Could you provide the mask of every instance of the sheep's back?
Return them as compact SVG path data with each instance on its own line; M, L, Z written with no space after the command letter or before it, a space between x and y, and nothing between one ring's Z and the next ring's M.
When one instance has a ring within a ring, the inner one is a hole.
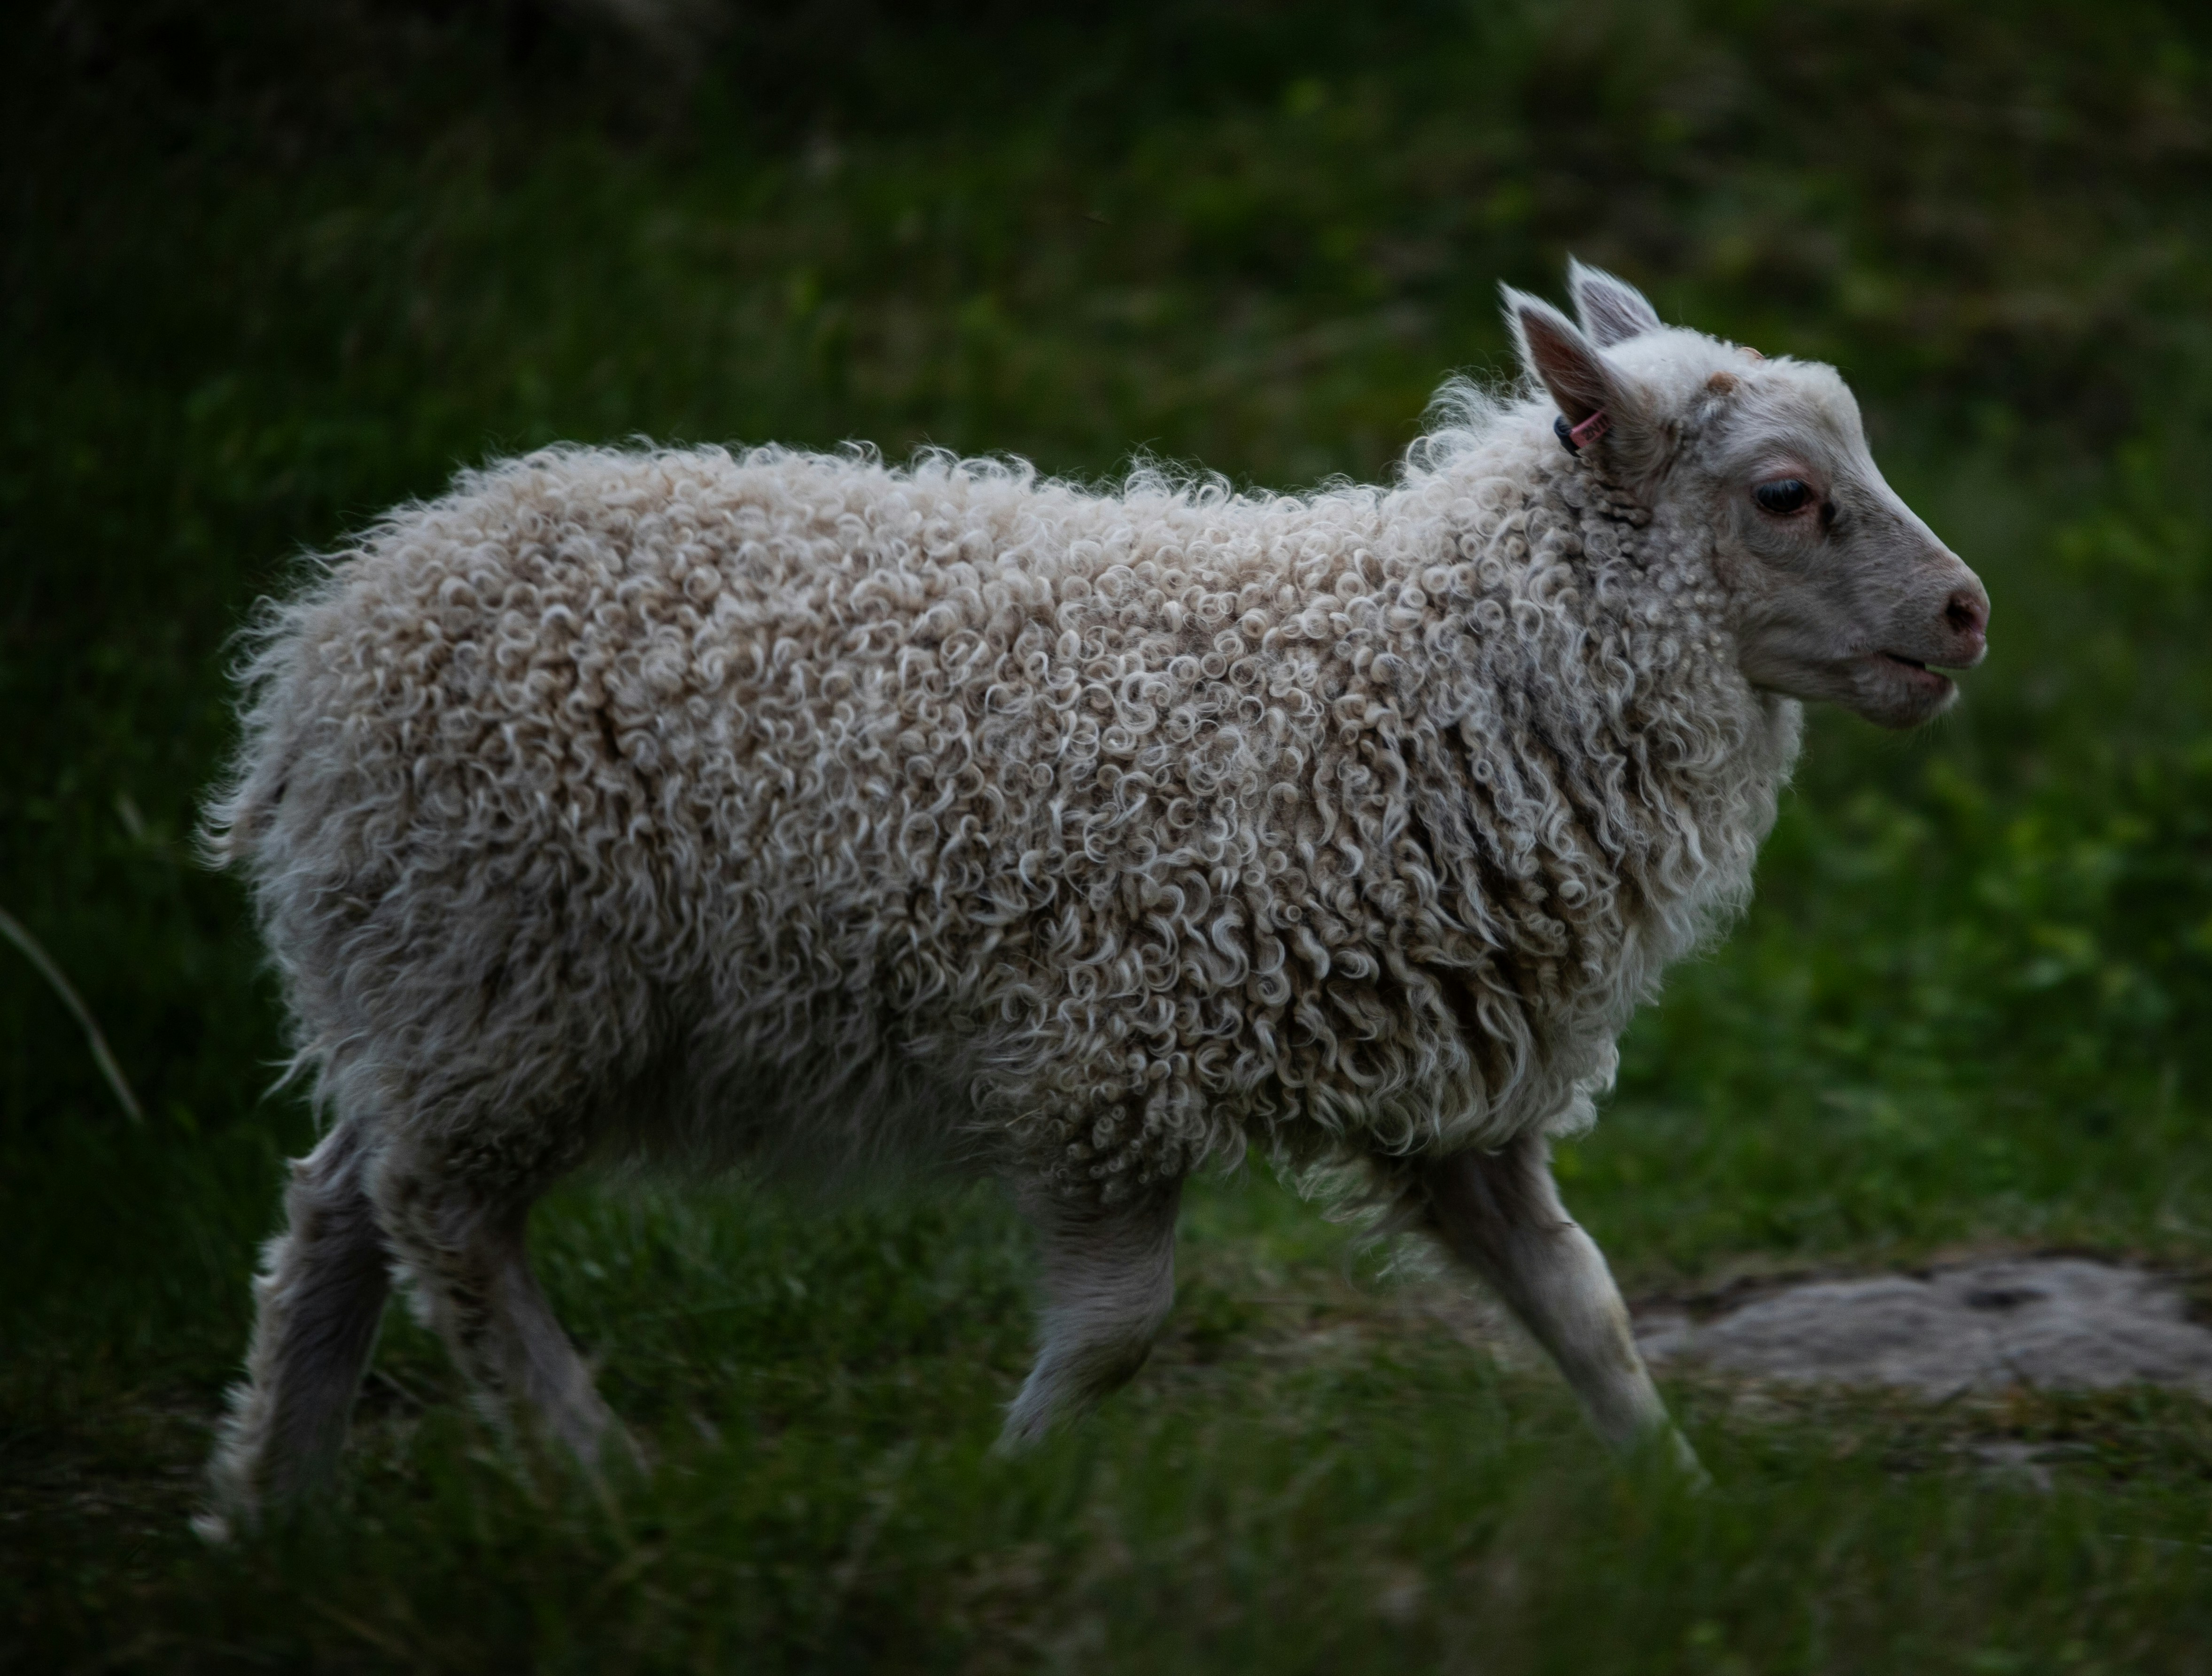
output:
M1149 523L1121 502L965 469L907 477L858 459L576 451L508 465L387 521L289 615L269 647L230 841L252 859L265 920L310 1044L368 1043L389 1065L445 1067L404 1103L428 1107L472 1077L528 1105L682 1054L700 1089L757 1081L765 1065L794 1083L927 1065L940 1083L1019 1084L1047 1064L1127 1054L1089 1014L1187 975L1142 926L1194 913L1188 876L1266 883L1253 821L1272 767L1320 714L1310 684L1266 668L1240 636L1284 610L1264 519L1223 519L1164 491Z

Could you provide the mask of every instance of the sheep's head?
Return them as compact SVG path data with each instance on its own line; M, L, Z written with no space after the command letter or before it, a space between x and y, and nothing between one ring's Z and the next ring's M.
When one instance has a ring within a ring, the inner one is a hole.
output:
M1508 289L1506 308L1533 384L1547 392L1593 465L1647 502L1664 524L1709 528L1714 570L1727 594L1742 672L1755 685L1807 700L1832 700L1884 726L1909 727L1941 713L1956 695L1944 669L1970 668L1984 657L1989 602L1980 580L1888 487L1869 452L1854 397L1832 367L1750 351L1686 329L1665 327L1642 294L1613 276L1574 264L1570 275L1581 326L1536 299Z

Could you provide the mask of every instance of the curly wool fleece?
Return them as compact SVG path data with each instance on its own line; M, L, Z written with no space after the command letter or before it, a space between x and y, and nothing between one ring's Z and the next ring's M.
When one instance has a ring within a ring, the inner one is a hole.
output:
M1060 1189L1111 1200L1258 1141L1296 1159L1436 1152L1583 1126L1616 1065L1614 1039L1662 969L1741 901L1799 737L1798 704L1748 686L1723 625L1707 531L1664 528L1554 440L1542 401L1499 410L1468 398L1457 423L1424 440L1394 486L1266 497L1140 474L1111 494L1037 479L1027 466L927 455L902 471L858 452L550 450L464 477L445 499L396 512L264 627L240 774L214 824L218 853L248 863L308 1063L341 1108L440 1145L454 1166L519 1184L605 1146L851 1157L915 1136L956 1137Z

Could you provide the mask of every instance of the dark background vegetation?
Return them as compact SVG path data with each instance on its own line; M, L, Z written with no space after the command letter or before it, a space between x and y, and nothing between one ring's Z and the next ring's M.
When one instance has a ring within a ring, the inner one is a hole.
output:
M1085 4L57 0L0 22L0 900L53 951L103 1024L148 1111L124 1119L59 1002L10 947L0 958L0 1663L30 1667L1072 1667L2203 1670L2212 1637L2212 1430L2198 1405L2148 1395L1919 1410L1864 1398L1743 1403L1692 1385L1677 1392L1719 1483L1704 1499L1597 1462L1555 1383L1462 1346L1447 1292L1376 1277L1261 1173L1199 1195L1175 1334L1145 1380L1081 1434L1022 1464L981 1456L1027 1343L1023 1245L994 1197L830 1207L758 1193L576 1188L538 1218L547 1280L659 1466L606 1501L473 1423L434 1348L395 1315L337 1514L307 1530L210 1555L183 1532L206 1427L244 1339L251 1259L307 1115L266 1090L281 1034L238 890L192 860L194 807L228 745L226 636L314 550L468 463L550 440L940 443L1098 479L1145 452L1275 489L1389 471L1444 373L1504 371L1497 281L1556 293L1568 252L1643 283L1670 319L1843 367L1893 481L1989 582L1994 648L1955 716L1910 741L1821 715L1744 926L1635 1026L1607 1120L1560 1170L1632 1291L1699 1295L1747 1274L1913 1263L1972 1247L2080 1248L2205 1274L2212 1262L2212 675L2202 653L2212 623L2212 23L2187 6L1874 1ZM2050 1495L1995 1486L1966 1466L1994 1438L2055 1450Z

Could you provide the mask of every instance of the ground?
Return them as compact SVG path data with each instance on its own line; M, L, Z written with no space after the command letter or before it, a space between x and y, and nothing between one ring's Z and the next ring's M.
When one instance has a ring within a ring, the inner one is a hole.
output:
M192 858L192 811L228 744L227 638L310 551L467 463L543 440L659 438L1006 448L1091 478L1149 453L1275 488L1387 471L1442 375L1504 365L1495 282L1556 294L1570 251L1644 283L1668 317L1844 368L1893 482L1990 585L1993 651L1954 717L1909 740L1819 716L1744 922L1637 1021L1600 1128L1560 1155L1561 1185L1656 1326L1819 1283L2052 1256L2145 1266L2201 1314L2212 1268L2212 361L2208 25L2185 9L1927 3L1143 6L1046 18L988 4L700 9L706 33L636 39L577 6L85 0L1 22L0 899L69 974L145 1108L127 1118L45 979L0 949L0 1666L29 1668L855 1668L2204 1671L2212 1643L2212 1409L2186 1391L1875 1390L1670 1360L1662 1381L1713 1474L1706 1494L1600 1454L1559 1385L1463 1287L1329 1223L1256 1165L1194 1192L1169 1337L1133 1387L1031 1459L987 1453L1028 1354L1030 1266L1017 1219L987 1190L830 1205L740 1184L575 1183L533 1225L547 1285L651 1457L646 1476L594 1485L504 1445L475 1421L436 1347L395 1310L333 1508L301 1529L214 1552L187 1530L209 1426L245 1342L252 1259L312 1118L272 1082L280 1027L239 893Z

